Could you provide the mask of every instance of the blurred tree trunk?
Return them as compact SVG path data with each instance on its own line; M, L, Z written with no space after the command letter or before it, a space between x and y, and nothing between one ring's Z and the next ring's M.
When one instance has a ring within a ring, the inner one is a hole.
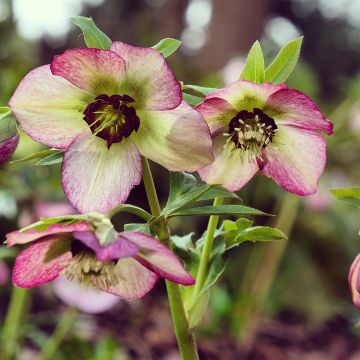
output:
M268 0L213 0L213 10L211 23L208 32L208 41L204 47L195 59L196 63L204 72L208 71L217 70L226 64L229 59L239 53L246 52L254 41L260 37L263 31L269 7L272 1Z

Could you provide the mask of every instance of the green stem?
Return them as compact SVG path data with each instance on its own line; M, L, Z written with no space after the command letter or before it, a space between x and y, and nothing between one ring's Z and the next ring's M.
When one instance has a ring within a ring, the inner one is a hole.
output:
M178 345L181 354L182 360L197 360L199 359L193 330L189 329L188 323L181 296L180 287L176 284L167 280L166 279L166 284L170 308L173 322ZM142 158L143 180L148 200L152 215L157 217L161 215L161 210L149 164L146 158ZM159 240L170 246L170 235L165 218L161 220L161 229L158 233Z
M70 307L64 312L54 332L45 344L41 351L40 358L41 360L45 360L52 359L56 352L59 346L64 339L67 334L72 327L76 319L78 312L76 308Z
M204 245L202 250L198 272L197 273L195 286L193 294L193 301L197 301L196 300L205 282L207 273L208 265L213 245L213 241L219 218L219 215L211 215L209 219ZM213 206L222 205L222 198L216 197L214 200Z
M21 331L23 325L23 320L28 310L29 303L30 297L30 291L26 289L15 287L13 286L11 296L10 303L4 323L2 334L2 339L4 355L4 359L13 359L16 352L20 347Z

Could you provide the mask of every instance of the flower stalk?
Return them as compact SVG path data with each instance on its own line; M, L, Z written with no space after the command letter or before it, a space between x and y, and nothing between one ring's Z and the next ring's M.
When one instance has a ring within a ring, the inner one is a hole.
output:
M4 353L2 358L9 360L14 358L16 351L19 347L21 336L21 329L23 325L23 320L27 312L29 307L30 297L31 292L27 289L20 288L14 286L12 289L10 303L4 323L2 334L2 348Z
M193 329L192 331L189 327L181 296L180 287L176 284L167 280L166 281L166 285L168 296L171 313L178 345L181 356L183 360L199 360ZM146 158L142 157L143 176L143 180L151 212L153 216L159 217L161 213L161 209L157 195L155 186L149 164ZM160 240L170 246L171 246L169 231L165 219L160 219L161 227L157 234Z
M219 215L213 215L209 217L209 218L204 245L202 251L200 260L199 269L197 273L193 296L193 301L195 302L200 292L204 285L206 278L208 266L209 261L213 245L214 237L217 226L219 219ZM223 200L222 198L216 197L213 204L215 206L221 205Z

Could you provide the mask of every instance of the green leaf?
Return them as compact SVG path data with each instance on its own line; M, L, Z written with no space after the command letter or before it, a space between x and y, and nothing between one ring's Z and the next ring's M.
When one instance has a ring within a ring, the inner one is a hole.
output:
M183 100L184 100L189 104L193 106L195 106L203 102L203 99L204 98L189 94L183 92L182 94L183 96Z
M260 43L257 40L253 45L247 57L246 63L240 77L241 80L246 80L251 81L257 83L263 83L265 78L265 70L264 59Z
M54 149L46 149L28 156L24 158L12 161L11 163L20 163L30 161L32 160L45 158L49 156L50 155L58 154L59 153L63 153L63 151L62 150Z
M330 191L335 197L339 199L360 207L360 187L350 187L352 188L334 189L330 189Z
M234 193L218 185L211 185L205 193L200 196L197 200L199 201L206 200L211 200L217 198L215 197L227 198L231 198L240 200L240 198Z
M205 206L187 209L180 210L175 212L170 215L173 216L182 216L203 215L252 215L257 216L261 215L269 216L269 215L259 210L249 207L241 205L219 205L217 206Z
M196 179L194 176L184 172L170 172L170 191L168 201L165 207L162 212L162 215L168 215L177 210L189 205L194 202L206 192L211 186L204 184L198 184Z
M58 151L53 153L41 159L35 163L35 166L45 166L52 165L60 163L62 163L64 155L64 152L61 150Z
M89 18L81 16L75 16L71 18L74 24L78 26L82 31L84 35L85 42L88 48L94 48L106 50L110 49L112 42L110 38L103 32L98 28L91 17Z
M226 246L226 250L227 250L235 246L237 246L246 241L250 241L255 242L257 241L264 242L276 240L283 240L287 239L286 235L278 229L270 227L260 226L254 227L249 227L239 231L230 232L225 235Z
M194 234L193 232L190 233L184 236L179 236L175 235L171 236L172 243L178 248L181 249L186 250L186 251L190 249L196 249L194 248L193 239L192 241Z
M165 38L160 41L160 42L153 46L153 48L157 50L166 58L168 57L176 51L180 46L182 42L179 40L171 38Z
M187 191L192 188L192 187L197 185L197 181L195 177L195 176L192 175L185 172L170 172L170 188L168 200L166 206L175 202Z
M130 223L124 225L124 230L134 232L132 231L139 232L140 232L151 235L151 233L149 225L146 223Z
M210 93L218 89L214 88L212 88L199 86L195 85L182 85L182 89L185 90L192 90L204 96L205 96Z
M267 68L265 71L265 81L270 82L274 84L280 84L285 82L294 69L298 61L300 53L303 37L299 37L285 45L279 52L275 59L273 61Z
M162 212L162 216L167 216L197 201L210 200L219 197L239 199L237 195L217 185L210 185L202 183L198 183L196 178L192 175L184 172L170 172L170 191L168 200L166 205Z
M245 218L241 218L236 221L236 222L229 220L227 220L223 221L223 224L225 232L233 231L234 230L238 232L248 228L252 226L253 225L253 221L250 220Z
M196 301L194 301L190 309L187 311L188 325L190 329L194 329L199 325L203 318L207 310L210 297L210 290L206 290L208 291L203 291L197 296Z

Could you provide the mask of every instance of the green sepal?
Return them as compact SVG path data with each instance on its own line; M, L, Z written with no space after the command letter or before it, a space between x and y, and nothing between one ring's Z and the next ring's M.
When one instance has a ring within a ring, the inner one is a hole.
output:
M350 187L352 188L334 189L330 189L330 191L335 197L339 199L360 207L360 187Z
M41 231L46 230L49 226L57 224L65 226L73 224L81 221L85 221L93 225L95 233L101 245L105 245L114 241L118 238L118 234L115 229L108 216L97 212L92 212L90 213L59 216L50 218L41 218L39 221L19 230L23 232L30 230L34 230Z
M251 81L255 83L263 83L265 78L265 68L264 59L260 43L256 41L251 48L248 54L246 62L243 70L240 76L240 79L243 80Z
M165 38L152 47L153 48L157 50L166 58L168 57L176 51L180 46L182 42L180 40L171 38Z
M109 50L113 41L103 32L98 28L91 17L87 18L82 16L75 16L71 18L74 24L78 26L82 31L84 35L84 39L86 44L88 48L95 48L105 50Z
M285 45L279 52L278 54L271 64L266 68L265 73L265 82L270 82L274 84L280 84L285 82L290 75L294 69L298 61L302 45L303 37L299 37Z

